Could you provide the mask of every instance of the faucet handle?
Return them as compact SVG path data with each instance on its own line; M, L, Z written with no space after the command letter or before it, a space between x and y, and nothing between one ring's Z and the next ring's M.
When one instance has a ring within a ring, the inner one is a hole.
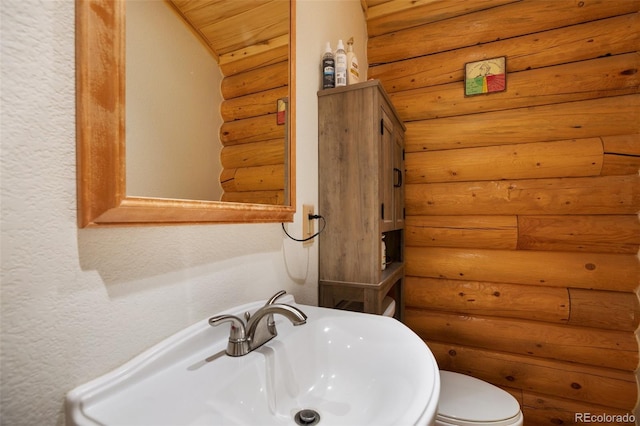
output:
M233 315L218 315L210 318L208 322L212 326L217 326L223 323L231 322L230 335L226 352L229 356L241 356L247 354L249 351L249 343L246 337L245 325L241 319Z
M239 339L245 339L245 327L243 321L239 318L233 315L219 315L210 318L208 323L212 326L217 326L223 323L227 322L231 322L230 339L238 340Z

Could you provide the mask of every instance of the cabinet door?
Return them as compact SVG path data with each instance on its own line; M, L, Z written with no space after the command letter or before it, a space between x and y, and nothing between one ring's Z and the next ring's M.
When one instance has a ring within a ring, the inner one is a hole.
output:
M394 154L394 127L393 122L383 107L381 107L380 132L380 156L379 167L380 185L379 189L380 197L380 203L381 231L384 232L394 229L395 212L394 203Z
M404 194L405 190L404 177L405 170L404 163L404 136L399 126L394 134L393 153L393 192L394 214L394 228L399 229L404 228L405 209L404 204Z

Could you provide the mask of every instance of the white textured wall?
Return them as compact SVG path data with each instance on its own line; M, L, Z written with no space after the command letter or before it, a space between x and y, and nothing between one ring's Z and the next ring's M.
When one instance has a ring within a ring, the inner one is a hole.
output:
M317 243L307 249L283 236L279 224L149 227L79 230L76 225L74 27L74 3L70 0L0 0L1 83L1 261L0 420L3 425L62 425L64 395L69 390L112 369L176 331L231 306L267 297L279 289L285 289L303 303L317 303ZM325 41L356 36L356 44L366 36L358 0L340 1L303 0L298 2L298 43L297 204L317 204L317 128L316 93L319 83L319 59ZM295 234L301 231L299 212L288 229ZM365 50L362 44L356 49L362 65Z

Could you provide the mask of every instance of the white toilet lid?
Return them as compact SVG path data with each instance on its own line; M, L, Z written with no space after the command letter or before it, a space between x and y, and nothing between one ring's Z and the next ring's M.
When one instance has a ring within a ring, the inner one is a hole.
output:
M440 371L441 385L438 413L438 417L447 422L457 424L482 423L500 423L520 416L520 406L516 399L505 391L495 386L467 375L446 371Z

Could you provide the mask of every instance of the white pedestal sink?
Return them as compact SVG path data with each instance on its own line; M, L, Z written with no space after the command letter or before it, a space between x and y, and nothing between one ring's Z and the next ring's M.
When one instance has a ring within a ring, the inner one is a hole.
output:
M432 353L420 338L403 324L391 318L295 304L293 297L288 295L278 299L278 303L288 303L302 310L308 316L306 324L296 327L280 316L275 316L278 335L263 346L244 356L232 357L225 354L229 333L229 324L211 328L205 319L167 339L115 370L69 392L66 403L67 424L80 426L89 425L281 425L310 424L327 425L425 425L434 423L440 388L438 367ZM242 317L245 311L254 312L265 304L261 301L241 306L222 313Z

